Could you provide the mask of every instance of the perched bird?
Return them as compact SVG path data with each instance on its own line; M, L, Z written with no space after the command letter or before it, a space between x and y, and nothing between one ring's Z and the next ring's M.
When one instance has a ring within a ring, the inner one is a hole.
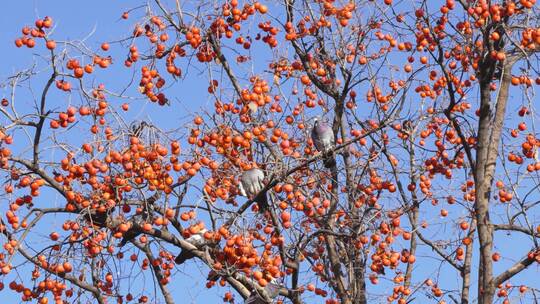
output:
M138 226L142 226L146 222L153 222L154 207L153 200L149 200L147 204L143 204L141 214L136 216L135 222ZM141 229L136 227L132 227L124 233L121 241L118 246L122 247L142 234Z
M202 229L197 233L192 235L188 238L185 240L188 242L199 249L204 245L205 245L206 241L204 237L204 233L207 232L207 229ZM177 257L175 259L175 263L179 265L183 263L187 260L192 258L196 256L194 254L192 251L188 250L181 249L181 251Z
M146 127L150 127L150 125L144 121L139 121L141 122L136 121L132 123L130 127L131 135L136 137L140 137L143 133L143 132Z
M333 151L335 144L334 134L332 129L327 123L319 121L316 117L311 133L311 138L316 148L319 152L323 153L323 158L325 167L328 168L334 167L336 164L335 157Z
M259 295L255 292L252 292L250 296L245 300L244 304L268 304L268 302L266 301Z
M407 133L410 133L414 128L413 122L410 120L405 120L402 125L402 130Z
M210 281L216 282L220 277L219 273L214 270L210 270L210 271L207 276L207 280Z
M261 192L265 187L264 182L265 174L261 169L257 168L253 168L243 172L240 178L239 188L240 194L256 201L259 206L260 211L265 211L268 207L268 200L266 192L267 191Z
M280 285L279 284L274 278L270 283L269 282L265 288L264 288L269 299L272 300L276 298L279 294ZM264 299L261 295L256 292L252 292L250 296L245 300L244 304L266 304L271 303Z
M99 212L95 210L88 211L84 213L84 217L88 223L92 224L94 226L102 228L107 226L108 221L110 221L110 215L115 211L115 207L113 207L108 209L104 212Z
M413 132L414 128L413 122L410 120L405 120L402 125L402 129L401 130L407 137L404 137L404 139L408 137L409 135L410 137Z
M124 233L122 239L118 245L118 247L122 247L126 245L126 244L134 239L139 236L142 232L132 227L127 231Z
M266 285L265 290L269 297L273 299L277 297L279 295L279 291L281 287L282 287L280 283L279 284L275 278L274 278Z

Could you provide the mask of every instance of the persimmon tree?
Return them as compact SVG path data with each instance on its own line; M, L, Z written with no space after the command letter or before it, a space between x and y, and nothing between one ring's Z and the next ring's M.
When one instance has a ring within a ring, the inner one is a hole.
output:
M538 157L534 88L540 84L540 10L535 0L357 1L314 0L252 1L156 1L118 13L133 29L115 41L99 42L99 32L92 37L99 48L86 41L65 40L54 33L54 12L30 25L21 24L22 32L13 45L29 56L33 47L38 64L5 80L1 101L0 160L2 180L0 280L25 301L68 303L81 302L114 303L182 303L171 290L175 280L186 279L176 270L196 262L208 272L206 288L219 288L224 302L291 303L453 302L457 303L532 302L537 296L536 263L540 262L538 196L540 161ZM187 119L179 126L168 129L159 117L146 121L137 120L132 108L143 104L148 114L163 108ZM311 136L316 120L332 128L334 144L329 151L318 151ZM241 187L243 173L255 168L265 176L256 195ZM202 100L189 100L190 113L177 99L187 94L177 88L189 80L206 88L188 92ZM108 85L118 75L109 71L119 65L126 76L124 86ZM30 106L19 94L35 96Z

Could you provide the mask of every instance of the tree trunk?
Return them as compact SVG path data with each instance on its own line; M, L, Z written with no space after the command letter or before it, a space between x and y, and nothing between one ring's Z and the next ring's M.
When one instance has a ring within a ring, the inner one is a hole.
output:
M475 188L476 192L475 199L475 211L480 247L480 261L478 287L478 303L483 304L491 304L493 300L495 292L495 287L492 282L493 276L492 247L493 249L493 230L490 219L489 212L489 204L496 165L496 161L507 103L509 87L511 79L511 63L505 63L502 73L495 109L494 118L492 113L490 83L496 63L489 60L482 68L480 80L480 114L478 132L478 143L476 157L476 164L474 170Z

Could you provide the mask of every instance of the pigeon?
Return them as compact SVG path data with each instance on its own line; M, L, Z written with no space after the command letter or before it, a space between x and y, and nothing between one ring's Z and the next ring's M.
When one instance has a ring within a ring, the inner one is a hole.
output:
M256 201L259 206L260 211L265 211L268 207L268 200L266 192L261 193L265 186L264 183L265 174L261 169L255 168L251 169L243 172L240 178L239 188L240 194Z
M323 157L325 167L328 168L335 167L336 163L333 151L335 144L334 134L332 129L327 123L319 121L320 120L316 119L311 132L311 137L313 142L315 146L318 151L324 154Z
M265 288L265 290L270 298L274 299L275 298L279 295L279 291L282 286L278 283L276 279L274 278L269 282Z
M210 270L210 271L207 276L207 280L210 281L216 282L220 277L219 273L214 270Z
M264 289L265 289L266 293L270 299L271 300L275 299L279 294L279 290L281 286L277 282L274 278ZM260 295L256 292L252 292L250 296L245 300L244 304L268 304L269 302L267 301Z
M252 292L250 296L244 301L244 304L268 304L268 302L264 300L261 296L254 292Z
M88 223L90 223L94 226L102 228L107 226L108 221L110 221L110 215L114 212L116 208L114 207L113 207L108 209L104 212L100 212L96 210L92 210L84 213L84 217Z
M137 215L138 219L136 222L138 226L142 226L144 222L151 222L153 218L154 208L153 201L143 205L142 213L139 215ZM136 227L132 227L122 235L123 237L118 246L122 247L136 238L143 233L142 232L141 229Z
M185 240L190 243L194 246L198 248L201 248L206 242L205 238L204 237L204 233L207 232L207 229L202 229L197 233L192 235L188 238ZM175 263L179 265L184 263L185 261L194 257L194 253L189 250L187 250L181 249L181 251L175 259Z
M130 127L131 135L136 137L140 137L143 133L143 132L146 127L150 127L150 125L144 121L139 121L141 122L133 122Z
M141 234L142 234L142 232L134 228L131 228L123 234L123 237L118 246L118 247L122 247L126 245L129 242L133 240Z

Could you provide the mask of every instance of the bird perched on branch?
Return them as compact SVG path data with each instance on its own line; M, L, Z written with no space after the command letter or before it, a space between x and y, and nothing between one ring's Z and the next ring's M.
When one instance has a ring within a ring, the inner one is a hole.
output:
M142 232L134 228L132 228L130 229L124 233L122 239L118 245L118 247L122 247L126 245L129 242L133 240L137 237L142 234Z
M269 283L268 283L264 289L266 294L267 297L268 295L269 300L272 300L276 298L279 294L280 284L274 279ZM266 304L271 303L264 299L264 297L256 292L252 292L250 296L245 300L244 304Z
M413 122L412 121L407 119L403 122L401 130L401 131L407 136L403 138L405 139L412 135L414 128Z
M84 210L84 217L86 221L96 227L98 227L102 228L107 227L107 225L111 220L111 214L115 211L116 207L114 207L106 209L104 212L100 212L96 210Z
M137 225L130 227L129 230L124 233L121 241L118 246L122 247L133 240L139 236L143 233L140 227L145 223L153 221L155 208L154 203L155 199L151 198L144 204L142 204L142 212L134 217L134 221Z
M268 302L261 297L261 296L254 292L252 292L250 296L244 301L244 304L268 304Z
M145 128L150 126L147 122L143 121L139 121L141 122L133 122L130 127L131 135L138 137L139 137L142 135Z
M315 122L311 131L311 138L316 148L319 152L323 153L323 159L325 168L331 168L335 166L336 162L333 149L335 148L335 142L333 130L327 123L321 121L317 118L315 118Z
M190 236L190 237L185 240L190 243L198 249L200 249L207 243L204 237L204 233L207 232L207 229L202 229L197 233ZM195 257L194 253L190 250L181 249L181 251L177 257L175 259L175 263L180 265L181 264L182 264L187 260L192 258Z
M265 211L268 207L268 200L266 191L262 191L265 187L264 181L265 175L261 169L257 168L253 168L243 172L240 178L239 188L240 194L256 201L259 207L259 211Z

